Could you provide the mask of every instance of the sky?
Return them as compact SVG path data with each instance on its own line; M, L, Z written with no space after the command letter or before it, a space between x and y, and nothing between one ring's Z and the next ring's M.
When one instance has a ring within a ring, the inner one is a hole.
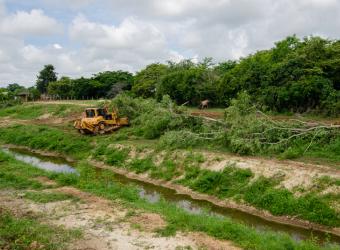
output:
M154 62L179 61L183 59L198 61L205 57L213 57L216 62L243 57L258 50L271 48L275 42L295 33L299 37L316 35L331 39L340 39L340 0L141 0L0 0L0 88L12 83L18 83L25 86L33 86L39 71L47 64L54 64L59 77L63 76L78 77L83 76L87 77L99 72L110 70L126 70L133 73Z

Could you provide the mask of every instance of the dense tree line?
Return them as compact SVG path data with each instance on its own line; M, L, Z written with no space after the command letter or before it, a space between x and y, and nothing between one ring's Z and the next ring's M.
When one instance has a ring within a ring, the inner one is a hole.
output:
M196 64L190 60L184 60L178 63L169 62L165 64L155 63L149 65L134 75L125 71L108 71L99 73L88 78L82 77L74 80L68 77L60 77L57 81L57 76L52 65L46 65L37 78L36 88L40 93L52 95L61 98L73 98L77 99L90 98L111 98L122 91L128 91L131 95L140 97L161 99L163 95L168 95L179 104L187 103L194 106L198 105L201 100L209 99L212 105L219 107L226 107L230 105L230 101L240 93L246 91L252 97L252 101L262 110L278 112L305 112L310 110L329 115L335 115L340 114L340 40L330 40L319 37L307 37L301 40L294 35L276 43L274 47L268 50L262 50L236 61L226 61L214 65L209 57Z
M120 91L130 90L133 82L133 76L131 73L123 71L107 71L96 74L90 78L86 78L82 77L77 79L71 79L68 77L62 77L57 81L49 83L47 90L48 90L48 94L60 97L61 98L74 98L78 99L89 98L111 98L118 94Z
M226 107L230 104L230 100L240 92L247 91L260 109L280 112L303 112L314 110L334 115L340 113L340 41L333 41L317 37L310 37L300 40L295 36L291 36L275 44L275 47L269 50L263 50L236 61L228 61L213 65L210 59L206 59L202 62L195 64L188 60L179 63L157 64L150 65L136 74L132 91L137 95L160 98L166 93L179 104L189 101L191 105L197 105L200 100L209 99L216 106Z

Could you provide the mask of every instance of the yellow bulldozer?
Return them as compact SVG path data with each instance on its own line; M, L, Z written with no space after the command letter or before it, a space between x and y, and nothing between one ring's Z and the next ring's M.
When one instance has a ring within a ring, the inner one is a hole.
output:
M110 132L118 129L123 126L129 126L129 121L127 117L119 118L116 111L108 112L108 108L86 108L83 114L81 119L77 119L74 123L74 127L82 134L102 134Z

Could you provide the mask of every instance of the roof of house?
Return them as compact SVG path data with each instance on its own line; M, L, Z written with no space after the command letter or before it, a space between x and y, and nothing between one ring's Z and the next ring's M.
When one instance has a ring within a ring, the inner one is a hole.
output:
M29 91L25 90L23 90L19 92L15 95L18 96L25 96L29 95Z

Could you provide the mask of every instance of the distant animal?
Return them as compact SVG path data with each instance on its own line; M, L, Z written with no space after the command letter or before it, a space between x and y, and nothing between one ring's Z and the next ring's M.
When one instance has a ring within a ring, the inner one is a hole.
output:
M202 101L201 102L199 106L200 109L208 108L208 105L210 101L207 99Z

